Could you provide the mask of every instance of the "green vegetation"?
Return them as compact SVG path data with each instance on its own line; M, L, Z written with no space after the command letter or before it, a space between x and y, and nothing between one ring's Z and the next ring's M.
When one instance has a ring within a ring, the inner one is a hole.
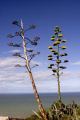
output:
M53 42L51 47L50 45L48 48L49 49L51 53L52 54L48 55L48 60L53 61L53 64L51 64L47 67L52 70L53 74L51 75L53 75L57 78L58 86L58 100L61 100L61 96L60 83L60 76L61 76L63 72L62 71L63 69L67 69L66 68L64 65L64 63L67 63L69 61L63 58L68 55L68 54L63 51L66 49L65 42L66 44L66 40L63 39L63 35L61 31L60 27L56 26L54 31L54 35L52 35L51 40Z
M60 101L56 101L56 103L55 101L47 111L47 114L48 120L80 120L80 106L76 104L75 104L74 100L72 104L65 105L64 103ZM25 119L28 120L41 120L35 115L33 115L27 118Z

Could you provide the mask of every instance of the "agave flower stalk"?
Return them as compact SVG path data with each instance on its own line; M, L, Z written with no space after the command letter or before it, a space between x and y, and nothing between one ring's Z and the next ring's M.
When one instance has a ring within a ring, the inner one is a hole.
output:
M66 49L66 45L65 47L66 40L63 39L63 35L59 27L57 26L56 26L54 31L54 35L51 37L51 41L53 42L51 46L48 47L49 51L50 50L51 53L52 54L48 55L48 60L54 61L54 63L49 65L48 68L52 70L53 74L51 75L53 75L57 78L58 88L58 99L61 100L61 92L60 87L61 89L60 84L60 76L61 76L63 72L60 71L67 68L63 65L62 64L66 63L69 61L65 59L64 60L65 56L69 55L65 52L64 52Z
M35 65L31 67L31 63L30 65L32 59L37 55L41 52L39 52L35 53L33 49L31 49L29 50L27 45L29 44L33 46L36 46L38 42L38 40L41 38L37 37L34 37L36 38L32 40L27 37L25 37L25 32L31 29L33 29L36 27L33 25L29 27L29 28L25 30L23 24L22 19L19 23L19 21L14 21L13 24L19 27L19 31L17 32L13 35L9 34L8 37L10 38L14 38L12 37L18 36L22 38L22 42L19 44L9 43L9 46L18 47L22 47L23 49L24 56L23 57L20 53L16 53L13 55L21 58L24 59L25 63L25 66L27 70L27 72L29 75L32 85L35 97L38 104L39 110L41 114L42 119L44 120L48 120L47 117L46 112L42 104L42 102L38 93L37 88L35 84L35 83L32 72L32 68L36 67L37 66L39 65L35 64ZM17 64L16 67L21 67L21 65Z

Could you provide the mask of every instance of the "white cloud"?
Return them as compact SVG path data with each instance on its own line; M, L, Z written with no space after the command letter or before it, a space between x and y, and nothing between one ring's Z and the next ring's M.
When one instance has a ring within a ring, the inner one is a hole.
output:
M12 53L21 52L21 50L19 49L14 49L9 51L8 52L8 53Z
M5 58L0 58L0 81L6 80L4 81L6 82L10 80L16 81L16 80L20 75L20 80L22 75L23 76L25 75L19 71L18 73L18 68L15 68L15 66L17 63L18 59L14 57L3 57Z
M32 89L31 82L28 75L27 75L25 71L26 71L25 69L21 68L15 68L14 66L18 63L22 64L23 66L24 62L22 60L15 57L2 57L4 58L0 58L0 92L32 92ZM32 65L34 62L34 64L38 63L37 64L41 65L41 67L35 68L35 72L34 70L33 73L36 84L37 87L39 92L57 92L57 82L56 78L51 75L53 73L50 70L44 69L44 61L43 63L36 61L32 61ZM61 83L61 91L80 91L79 89L80 87L80 73L79 71L75 71L71 70L73 71L65 71L61 78L60 77Z
M73 65L80 65L80 61L78 61L73 63L71 64Z
M32 60L31 62L31 66L32 65L38 64L40 66L43 64L41 62Z
M42 78L42 80L46 78L50 78L52 73L50 70L45 70L43 71L39 70L41 71L36 71L34 74L36 80L39 79L41 80Z
M0 58L0 67L3 68L4 68L15 65L16 59L17 58L9 57L3 57L5 58Z

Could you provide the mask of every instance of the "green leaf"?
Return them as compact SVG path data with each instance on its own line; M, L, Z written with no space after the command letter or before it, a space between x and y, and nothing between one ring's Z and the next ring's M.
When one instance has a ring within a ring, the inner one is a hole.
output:
M67 68L65 66L61 66L58 68L65 69Z
M54 55L58 55L58 51L57 53L55 50Z
M53 49L52 46L48 46L48 49Z
M51 52L53 52L53 53L57 51L54 49L52 49Z
M54 57L52 55L48 55L48 57Z
M54 42L53 46L56 46L61 43L61 42L57 40L58 41Z
M68 60L64 60L64 63L69 62Z
M50 66L54 66L54 64L50 64Z
M61 60L56 60L56 63L59 63L57 64L61 63Z
M52 60L54 58L50 57L49 56L48 60Z
M58 34L58 37L63 37L63 34Z
M55 73L58 71L55 69L51 70Z
M67 42L67 40L62 40L63 43Z
M52 66L48 66L49 69L52 69Z
M65 46L61 46L62 49L66 49L68 47Z

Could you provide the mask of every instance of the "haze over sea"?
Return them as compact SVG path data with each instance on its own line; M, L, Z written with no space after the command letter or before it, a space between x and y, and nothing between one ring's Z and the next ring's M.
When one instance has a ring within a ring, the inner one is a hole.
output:
M21 117L26 117L32 114L33 114L33 110L36 111L37 109L37 104L36 102L33 94L0 94L0 115L6 115L12 117L19 117L23 118ZM73 100L78 104L80 104L80 92L76 92L78 93L62 93L62 98L63 102L67 104L67 103L71 103ZM55 93L47 93L45 94L40 94L40 96L44 105L44 107L49 107L53 102L54 101L57 99L57 94Z

